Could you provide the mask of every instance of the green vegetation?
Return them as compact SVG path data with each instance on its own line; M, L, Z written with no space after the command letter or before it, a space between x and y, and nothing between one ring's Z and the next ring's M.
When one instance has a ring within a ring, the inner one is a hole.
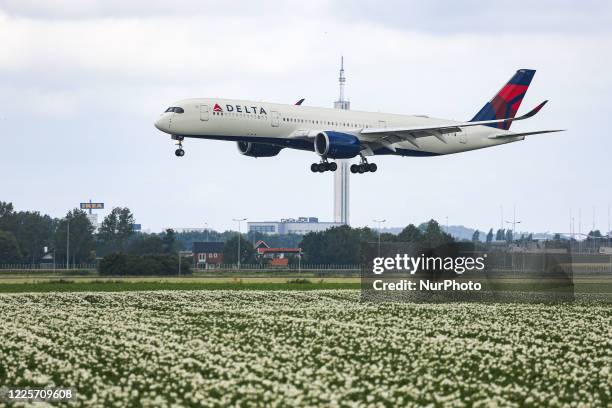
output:
M205 281L199 282L156 281L96 280L87 282L65 279L43 281L42 282L24 283L0 283L0 293L49 292L113 292L136 291L163 291L167 290L176 291L211 290L256 290L260 291L293 290L354 289L360 288L360 282L329 282L321 281L314 283L305 279L301 282L249 282L237 279L223 282L209 282Z
M156 254L139 256L120 253L114 253L107 256L101 261L98 269L101 276L146 276L169 275L179 275L179 256L172 254ZM191 268L191 259L185 259L180 264L180 275L189 275L192 273Z

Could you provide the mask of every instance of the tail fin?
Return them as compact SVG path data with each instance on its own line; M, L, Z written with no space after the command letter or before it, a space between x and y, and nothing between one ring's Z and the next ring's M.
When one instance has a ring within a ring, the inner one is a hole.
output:
M485 104L482 108L474 117L471 121L477 121L492 120L510 118L514 118L524 97L532 79L536 71L528 69L519 69L509 81L493 98L492 100ZM512 122L503 122L486 125L488 126L508 130Z

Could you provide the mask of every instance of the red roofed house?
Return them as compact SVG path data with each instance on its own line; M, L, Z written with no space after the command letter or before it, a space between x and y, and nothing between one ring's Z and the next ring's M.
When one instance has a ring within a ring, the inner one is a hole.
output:
M255 244L255 248L259 256L265 260L269 265L274 266L287 266L289 262L289 258L293 256L301 256L302 248L270 248L269 245L262 240L260 240Z

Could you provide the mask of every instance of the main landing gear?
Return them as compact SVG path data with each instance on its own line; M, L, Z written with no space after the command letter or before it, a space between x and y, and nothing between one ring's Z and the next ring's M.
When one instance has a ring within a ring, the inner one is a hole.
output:
M315 173L318 172L332 171L333 172L337 170L337 163L333 162L327 162L327 160L324 160L320 162L322 163L313 163L311 166L311 171Z
M376 172L378 166L374 163L368 163L366 158L362 156L361 155L361 160L360 164L351 164L350 169L351 173L355 174L357 173L362 174L366 172Z
M178 141L177 145L178 147L178 149L176 149L175 154L178 157L183 157L185 154L185 152L182 147L182 142L184 138L179 136L172 136L173 139Z

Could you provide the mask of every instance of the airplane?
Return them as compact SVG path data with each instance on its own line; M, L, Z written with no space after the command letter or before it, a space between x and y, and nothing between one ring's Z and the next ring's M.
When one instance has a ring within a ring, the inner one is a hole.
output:
M433 118L423 115L405 115L302 106L303 99L292 105L229 99L211 98L184 99L172 104L155 123L156 128L171 135L172 139L177 141L176 156L181 157L185 154L182 144L185 138L208 139L236 142L240 154L250 157L273 157L286 148L315 152L320 158L320 162L311 164L311 172L337 171L337 163L329 160L360 158L360 163L350 165L351 172L360 174L377 171L377 164L368 162L368 157L379 155L393 155L419 157L427 157L458 153L524 140L526 136L547 133L558 132L563 130L543 130L514 133L509 130L512 122L530 118L540 111L547 101L541 103L525 115L515 116L536 71L529 69L519 69L491 100L485 104L471 120L464 122Z

